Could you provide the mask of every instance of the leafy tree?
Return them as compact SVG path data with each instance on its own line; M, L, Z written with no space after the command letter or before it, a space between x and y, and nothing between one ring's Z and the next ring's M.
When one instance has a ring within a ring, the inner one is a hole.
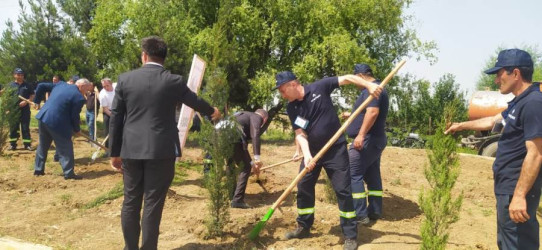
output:
M20 2L21 13L17 19L21 30L14 30L12 22L8 22L8 28L4 31L0 40L0 60L4 61L4 65L0 70L2 82L10 81L12 76L11 71L17 67L24 68L26 81L31 82L50 80L55 73L65 78L76 73L92 80L96 70L92 54L88 53L88 47L82 38L76 35L74 30L69 27L52 0L28 0L29 12L25 9L24 5Z
M519 48L526 51L531 55L534 63L533 82L538 82L542 81L542 53L537 47L533 46L524 46ZM499 87L494 83L495 75L488 75L482 72L481 71L479 78L476 85L477 90L490 90L497 91ZM482 71L490 68L494 67L496 59L497 59L498 53L506 48L499 47L491 57L486 61L485 66Z
M455 106L448 105L445 109L445 114L442 120L440 120L437 133L435 135L429 156L429 166L425 167L424 174L431 187L427 190L422 189L419 198L420 207L424 214L424 218L421 228L422 243L419 249L445 249L448 238L448 230L451 224L458 221L463 197L462 192L457 198L453 198L452 191L460 171L457 153L457 141L450 135L444 135L443 131L446 127L446 124L456 116L455 111Z
M410 54L430 56L434 43L421 43L413 31L407 28L405 22L408 18L402 11L410 4L410 0L386 0L382 1L364 0L337 0L293 1L289 0L267 1L256 0L168 1L151 0L145 1L113 0L97 0L96 12L93 21L94 25L88 35L101 68L108 73L118 73L139 65L138 41L142 36L155 35L163 37L171 49L165 66L178 74L188 73L191 56L196 53L208 61L215 60L216 66L224 69L231 92L227 102L245 109L252 109L273 103L274 94L268 88L274 81L274 72L287 69L294 70L304 83L326 76L350 73L355 62L365 62L375 67L377 76L387 74L397 59ZM216 43L220 43L220 58L215 53ZM216 34L217 26L224 37L217 40Z
M96 6L96 0L57 0L57 2L63 11L70 16L70 18L77 29L77 31L81 32L81 35L85 35L92 27L92 22Z

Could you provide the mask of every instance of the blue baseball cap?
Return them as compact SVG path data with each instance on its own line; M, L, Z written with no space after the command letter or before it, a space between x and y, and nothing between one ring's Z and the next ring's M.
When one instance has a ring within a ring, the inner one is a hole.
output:
M271 90L275 90L278 88L282 85L293 80L296 80L297 78L295 74L289 71L282 71L276 75L276 86Z
M499 52L497 60L494 67L484 71L484 73L489 74L495 74L501 69L505 67L533 67L533 61L529 53L525 51L518 49L506 49L508 50L503 50Z
M355 64L354 69L354 74L360 74L372 73L372 70L370 66L366 64Z
M13 72L13 74L24 74L24 71L20 68L15 68Z

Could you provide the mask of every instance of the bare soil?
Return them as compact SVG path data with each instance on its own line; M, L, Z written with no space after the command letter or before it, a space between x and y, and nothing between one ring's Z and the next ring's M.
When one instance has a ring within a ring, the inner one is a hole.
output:
M78 181L62 179L60 164L52 161L54 151L50 151L44 177L33 177L33 168L35 153L21 150L7 151L0 159L0 236L7 236L60 249L122 249L123 243L120 221L121 197L89 209L82 208L100 196L107 193L123 180L121 174L111 171L107 158L99 158L95 163L90 160L95 150L83 139L75 138L76 173L82 175L85 179ZM222 238L205 239L206 229L203 224L207 211L206 190L202 188L201 166L176 169L183 177L183 181L171 187L164 210L159 241L159 249L230 249L234 248L283 249L342 249L342 241L337 204L328 204L325 199L323 178L317 185L316 219L311 238L299 240L284 240L284 234L296 226L295 194L291 194L266 225L257 242L250 242L246 236L263 216L297 174L298 163L293 162L267 170L260 175L261 185L257 184L254 176L250 179L247 191L246 202L255 207L251 209L231 209L230 221ZM426 150L388 147L384 152L382 160L382 173L384 185L384 203L383 218L371 226L359 228L359 249L419 249L420 239L419 229L423 217L418 205L420 191L429 186L422 173L427 161ZM493 161L486 158L460 155L461 173L455 188L456 195L461 192L465 195L460 214L460 220L451 227L448 249L496 249L496 219L491 166ZM262 158L265 164L271 164L285 160L292 156L295 148L289 143L263 143ZM202 163L202 151L189 143L183 153L182 162ZM32 138L38 138L34 129Z

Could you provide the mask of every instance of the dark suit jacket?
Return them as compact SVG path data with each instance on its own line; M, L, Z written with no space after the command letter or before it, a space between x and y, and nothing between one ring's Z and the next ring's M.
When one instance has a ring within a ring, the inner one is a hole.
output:
M187 86L183 77L171 73L159 65L147 64L140 68L120 75L118 79L111 111L109 138L110 142L111 157L121 157L125 159L162 159L173 158L181 155L179 138L175 120L175 107L179 101L206 115L210 115L215 111L208 103L198 98Z
M244 142L245 146L250 139L252 142L254 155L260 155L260 137L263 132L265 132L265 129L262 129L263 119L261 116L253 112L241 111L234 114L235 117L241 127L242 132L242 141Z
M69 85L65 83L58 84L54 87L54 91L52 91L49 99L35 117L40 121L46 124L49 128L58 132L67 137L71 137L72 132L80 132L80 117L79 115L84 104L85 100L76 85Z

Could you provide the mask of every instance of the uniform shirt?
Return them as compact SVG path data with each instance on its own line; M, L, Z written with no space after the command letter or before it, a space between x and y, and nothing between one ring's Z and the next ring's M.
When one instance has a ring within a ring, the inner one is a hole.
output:
M389 100L387 91L384 89L381 94L379 98L375 98L369 103L367 107L372 107L379 108L379 113L373 125L367 133L367 135L380 136L385 136L385 126L386 118L388 113L389 105ZM358 134L361 127L364 121L364 117L366 113L366 108L357 116L349 126L346 131L347 135L351 138L355 138ZM357 99L352 110L352 114L370 95L368 89L364 89L360 94ZM379 84L381 81L376 80L372 82Z
M11 82L9 86L12 88L13 88L17 89L16 94L28 99L30 98L30 96L34 94L34 88L29 84L25 82L24 82L21 84L20 85L15 82ZM29 110L30 106L28 105L25 106L20 109L25 110ZM17 102L17 106L19 103L20 102Z
M287 111L294 130L301 128L307 133L310 151L314 156L333 136L337 132L341 125L333 105L331 97L331 92L335 89L339 87L338 81L338 77L330 77L322 79L304 87L305 94L302 100L295 100L287 104ZM343 135L334 143L337 144L345 143L345 139Z
M498 148L495 161L493 166L494 176L494 188L496 194L513 195L517 182L519 178L523 162L527 152L525 141L542 137L542 100L542 93L540 92L538 84L533 84L518 96L513 99L509 104L503 123L505 127L498 143ZM542 181L542 171L541 171L531 189L540 192Z
M260 136L265 130L261 129L263 122L263 118L259 115L253 112L241 111L234 114L235 118L241 127L242 135L242 140L245 145L248 143L248 140L252 140L253 151L254 155L260 155Z

